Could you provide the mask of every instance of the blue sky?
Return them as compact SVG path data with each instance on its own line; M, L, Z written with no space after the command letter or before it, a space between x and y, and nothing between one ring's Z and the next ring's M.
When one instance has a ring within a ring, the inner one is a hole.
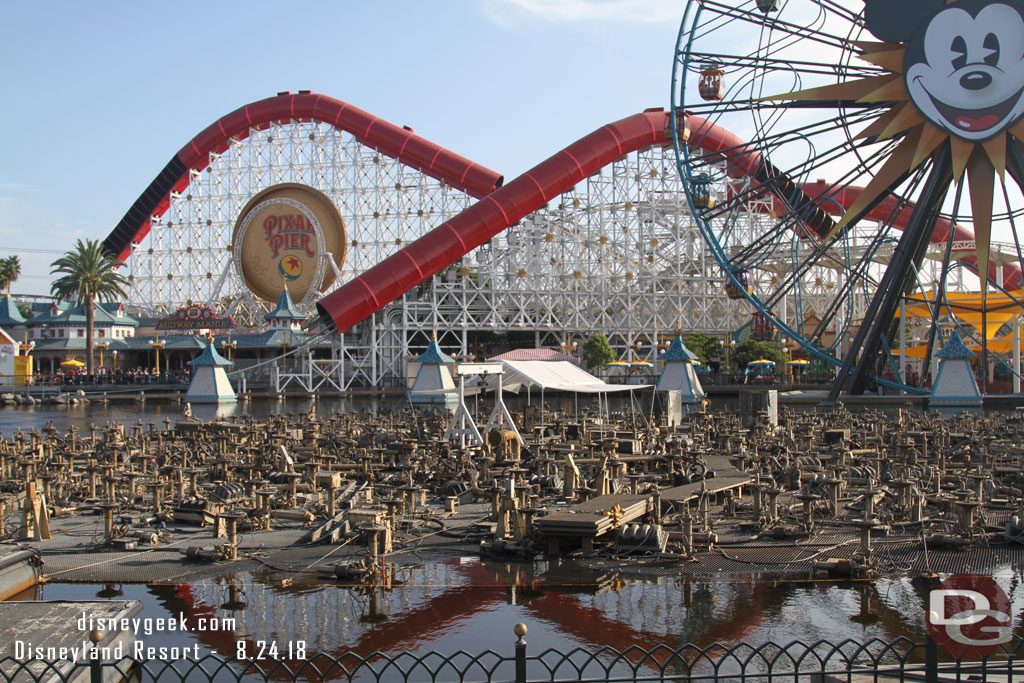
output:
M19 253L24 269L14 293L48 294L50 263L79 238L103 239L142 191L180 147L213 121L238 107L285 90L310 89L351 103L513 178L556 151L603 124L653 106L668 106L673 49L686 0L307 0L301 3L265 2L74 0L3 1L4 21L0 29L1 83L5 94L0 111L0 256Z

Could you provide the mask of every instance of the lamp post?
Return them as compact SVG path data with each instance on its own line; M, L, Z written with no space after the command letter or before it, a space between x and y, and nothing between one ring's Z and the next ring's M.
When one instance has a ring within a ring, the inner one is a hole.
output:
M725 354L725 372L727 383L731 374L731 352L735 345L735 343L728 335L719 342Z
M227 340L222 343L222 348L226 354L226 359L230 361L232 356L232 351L236 348L236 343L231 341L231 335L230 330L227 335Z
M154 341L150 342L150 346L155 350L155 364L157 375L161 374L160 363L160 349L164 348L165 344L164 342L160 341L158 333L155 337Z
M782 336L781 343L783 354L783 360L784 364L782 376L783 381L787 383L792 383L790 362L791 358L791 354L794 347L792 340Z
M567 337L566 342L560 346L561 348L566 354L571 355L577 350L577 343L573 342Z
M116 374L118 368L117 363L118 349L114 349L112 352L112 374Z
M95 348L99 351L100 367L101 372L104 368L104 351L109 347L109 343L104 341L95 343Z

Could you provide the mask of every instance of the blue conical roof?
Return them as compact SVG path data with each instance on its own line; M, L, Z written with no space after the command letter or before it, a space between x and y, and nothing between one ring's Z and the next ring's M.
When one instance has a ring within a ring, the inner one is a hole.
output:
M5 327L23 325L26 321L10 294L5 294L0 300L0 326Z
M454 363L455 361L452 357L443 352L440 348L435 337L430 343L424 353L413 361L425 364L439 364Z
M276 309L264 316L264 320L303 320L307 317L298 312L294 304L286 285L279 295Z
M211 342L198 357L188 362L190 366L198 367L203 366L230 366L235 363L226 359L217 352Z
M977 355L964 344L958 331L953 329L948 340L941 350L937 353L937 357L941 359L973 358Z
M688 349L682 339L678 334L671 342L669 347L659 358L666 361L687 361L698 360L699 357Z

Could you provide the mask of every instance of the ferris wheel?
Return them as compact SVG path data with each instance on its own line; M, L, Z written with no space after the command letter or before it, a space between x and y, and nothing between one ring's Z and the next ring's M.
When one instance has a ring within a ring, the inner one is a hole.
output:
M842 388L860 394L874 382L915 390L904 361L909 347L922 348L925 368L944 332L958 326L962 336L988 354L1009 334L986 302L1002 297L1015 306L1021 303L1023 257L1016 228L1022 224L1024 171L1024 0L922 0L913 3L876 0L689 0L684 13L673 66L672 115L678 168L696 223L728 280L729 297L743 299L809 355L838 368L833 399ZM956 315L950 300L954 290L977 290L981 320Z

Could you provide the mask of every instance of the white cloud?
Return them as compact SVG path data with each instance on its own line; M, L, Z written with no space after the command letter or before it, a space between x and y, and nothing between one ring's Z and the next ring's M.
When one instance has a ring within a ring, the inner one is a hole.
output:
M618 22L643 23L678 22L682 12L680 0L489 0L485 6L487 17L499 23L509 26L517 17L532 16L553 23L599 23Z

